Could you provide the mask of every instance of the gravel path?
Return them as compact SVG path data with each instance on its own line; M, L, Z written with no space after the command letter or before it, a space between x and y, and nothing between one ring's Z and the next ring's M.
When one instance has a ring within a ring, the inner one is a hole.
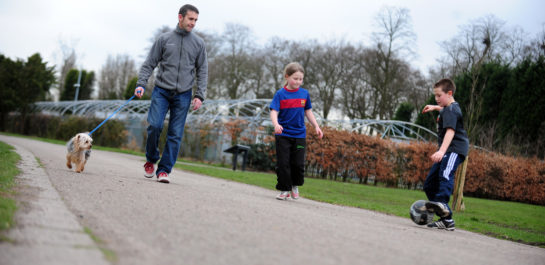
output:
M65 167L65 147L37 141L0 135L0 140L38 157L43 167L42 173L35 176L49 181L60 196L55 202L64 204L71 214L57 218L74 218L80 227L89 227L117 257L116 264L368 264L545 264L545 249L492 238L461 230L451 232L428 229L415 225L407 218L401 218L355 208L339 206L302 199L295 201L279 201L275 199L276 191L176 170L171 175L171 184L162 184L143 177L143 157L94 150L84 172L79 174ZM15 244L0 243L0 264L26 264L13 261L6 262L5 257L41 255L35 251L15 252L11 250ZM71 252L54 253L60 261L64 255L76 255ZM23 171L34 170L23 163ZM93 246L93 242L86 241L85 245ZM42 200L36 204L50 203ZM304 185L300 191L304 197Z

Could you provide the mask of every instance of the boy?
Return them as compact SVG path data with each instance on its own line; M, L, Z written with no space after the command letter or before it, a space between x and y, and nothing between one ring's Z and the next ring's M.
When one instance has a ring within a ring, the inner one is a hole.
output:
M429 201L426 205L428 211L433 212L441 218L437 221L426 225L431 228L445 229L449 231L455 231L455 223L452 217L452 212L448 204L451 195L453 190L455 173L459 164L464 161L469 149L469 141L463 125L463 116L459 105L454 99L455 86L453 81L449 79L441 79L435 84L433 89L436 101L438 105L426 105L423 110L423 113L436 110L439 111L438 121L438 138L439 150L432 155L431 159L434 163L424 183L424 190Z

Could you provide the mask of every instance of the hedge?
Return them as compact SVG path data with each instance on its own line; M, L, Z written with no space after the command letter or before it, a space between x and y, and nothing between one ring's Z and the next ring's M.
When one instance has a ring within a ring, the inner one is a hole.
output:
M420 189L432 165L430 157L437 149L437 143L419 142L397 142L351 132L323 127L324 139L317 139L312 128L307 128L306 176L341 181L351 181L363 184L382 185L399 188ZM468 196L514 201L541 205L545 205L545 162L536 158L511 157L478 149L472 148L468 156L468 165L463 193ZM275 161L274 140L269 143L255 146L263 152L261 156L256 156L251 165L255 168L270 168L271 161ZM255 165L260 161L265 161L263 165ZM269 159L264 159L262 155L268 155Z
M77 133L88 132L92 130L103 121L103 119L74 116L61 117L42 114L32 114L28 115L24 118L17 114L12 114L8 116L6 130L9 132L35 136L47 138L67 141ZM93 144L111 147L123 147L127 138L127 133L124 123L115 119L111 119L97 130L93 134Z
M437 149L437 145L433 143L421 142L399 143L392 141L345 131L340 131L329 128L323 128L324 138L320 140L312 133L307 134L307 166L310 170L309 175L338 180L356 179L365 184L373 177L375 186L378 182L391 187L420 188L433 164L429 158ZM468 196L514 201L541 205L545 205L545 162L536 158L516 157L511 157L500 154L472 148L468 156L468 165L464 187L464 194ZM308 128L309 133L314 131Z

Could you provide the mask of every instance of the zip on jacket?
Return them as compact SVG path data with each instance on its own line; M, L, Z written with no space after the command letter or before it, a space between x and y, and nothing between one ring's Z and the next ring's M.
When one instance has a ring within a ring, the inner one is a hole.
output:
M208 71L207 58L205 45L203 40L197 35L182 29L177 25L175 30L161 34L152 47L145 61L140 69L137 85L145 88L146 84L154 69L158 66L157 78L154 85L164 89L171 90L176 90L179 94L192 89L196 78L197 86L195 97L199 98L204 101L206 94Z

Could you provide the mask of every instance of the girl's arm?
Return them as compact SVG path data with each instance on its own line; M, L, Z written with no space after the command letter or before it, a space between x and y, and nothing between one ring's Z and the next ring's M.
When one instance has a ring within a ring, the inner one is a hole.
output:
M305 115L313 127L314 127L319 138L320 140L323 136L323 133L321 129L320 129L318 124L312 112L312 109L309 109L305 110Z
M278 111L271 109L270 112L270 117L274 127L274 130L275 134L281 134L283 130L283 128L278 122Z

